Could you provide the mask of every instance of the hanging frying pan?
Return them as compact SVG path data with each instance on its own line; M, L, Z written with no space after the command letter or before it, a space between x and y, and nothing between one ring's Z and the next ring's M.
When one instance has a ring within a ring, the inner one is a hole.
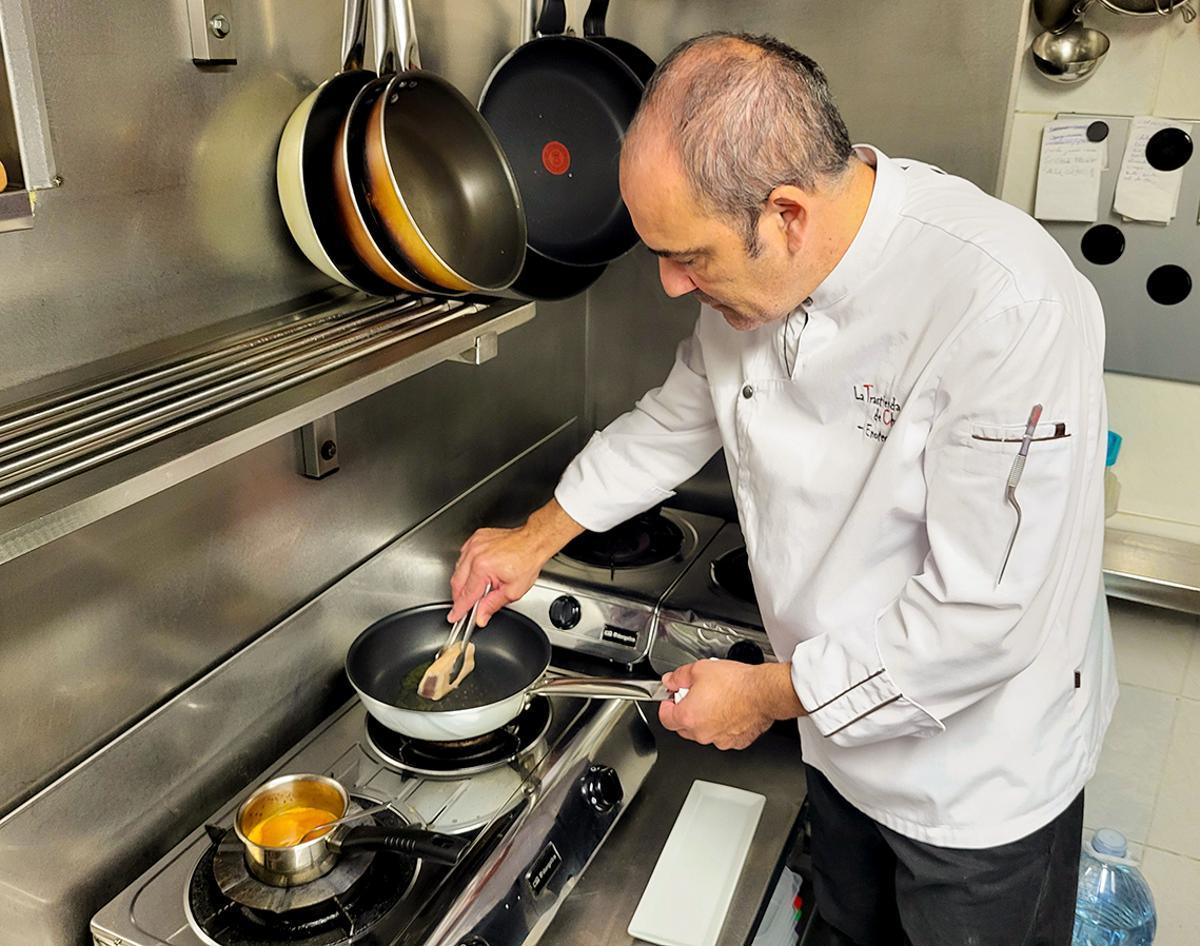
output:
M532 249L527 247L525 261L520 274L511 289L531 299L552 301L565 299L586 291L606 271L607 263L590 266L576 266L555 261Z
M392 77L384 63L390 47L387 10L383 0L371 0L378 77L367 72L370 81L361 84L347 106L341 111L331 166L334 198L340 227L361 265L372 273L375 278L397 290L424 293L431 292L448 293L447 289L430 280L423 279L387 241L385 233L376 234L380 228L370 201L364 176L365 120L375 99L385 91Z
M293 112L285 126L277 155L277 187L281 208L293 238L308 260L328 277L347 286L380 295L392 295L398 286L380 277L361 261L342 225L330 178L330 166L336 148L341 123L357 93L376 76L362 68L366 29L365 0L345 0L342 46L342 71L326 81L307 96Z
M585 14L583 26L585 38L603 47L618 57L638 78L644 86L656 70L656 62L639 47L628 41L619 38L607 36L605 26L609 4L609 0L592 0Z
M479 106L502 144L519 183L528 222L530 248L558 262L580 265L604 264L627 252L639 239L620 195L618 173L621 141L641 99L642 83L619 58L593 42L565 35L566 10L564 0L545 0L536 27L537 37L514 50L500 62L487 81Z
M441 742L471 739L498 730L517 717L533 695L572 696L605 699L659 701L671 697L660 681L547 676L552 648L544 631L528 617L504 608L471 638L476 651L475 668L458 688L439 701L426 700L417 694L417 685L447 638L449 603L420 606L385 617L363 631L350 647L345 661L347 675L370 714L386 727L411 738Z
M360 128L365 141L363 182L372 211L376 236L383 239L394 256L402 256L421 279L451 290L466 292L495 292L509 287L521 271L526 241L525 217L516 180L497 139L480 114L454 86L440 77L420 69L410 0L384 0L391 28L385 33L376 27L376 41L383 49L381 75L392 73L387 79L365 88L352 107L349 124L350 139L357 140Z

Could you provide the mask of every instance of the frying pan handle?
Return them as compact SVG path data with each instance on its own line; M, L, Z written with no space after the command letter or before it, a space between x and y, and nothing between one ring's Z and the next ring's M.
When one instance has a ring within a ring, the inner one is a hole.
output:
M565 0L544 0L540 14L536 21L535 32L538 36L563 34L566 30L567 14Z
M345 0L341 53L342 71L352 71L362 69L364 62L366 38L366 0Z
M377 14L372 25L373 35L375 41L377 73L381 75L393 74L399 71L420 68L419 53L412 9L411 0L374 0L373 12Z
M408 827L400 828L387 828L376 826L362 826L351 830L342 837L338 845L339 851L360 850L385 850L425 859L438 863L452 866L457 864L469 846L469 840L455 836Z
M578 677L558 677L537 683L527 691L531 695L563 696L641 701L661 701L670 697L670 693L659 680L630 680L618 678Z
M604 37L606 33L606 18L610 0L592 0L585 14L583 25L583 32L585 37Z

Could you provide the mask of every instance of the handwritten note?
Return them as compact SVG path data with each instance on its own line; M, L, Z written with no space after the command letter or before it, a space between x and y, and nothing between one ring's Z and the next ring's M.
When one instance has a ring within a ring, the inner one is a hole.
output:
M1086 133L1091 120L1071 119L1057 119L1044 126L1039 164L1034 216L1040 220L1094 222L1098 219L1099 190L1107 153L1106 143L1089 141Z
M1144 116L1132 120L1114 196L1113 210L1127 219L1167 224L1176 216L1183 169L1167 172L1156 170L1147 160L1146 145L1153 135L1164 128L1178 127L1190 133L1191 124Z

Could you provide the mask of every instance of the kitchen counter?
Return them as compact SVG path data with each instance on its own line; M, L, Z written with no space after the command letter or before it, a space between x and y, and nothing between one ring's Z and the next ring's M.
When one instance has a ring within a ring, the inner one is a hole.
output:
M540 946L622 946L639 942L627 933L627 927L694 779L701 779L730 785L764 794L767 799L748 858L718 942L718 946L741 946L748 942L762 904L768 896L794 828L806 792L798 735L793 724L776 725L747 750L726 752L688 742L663 729L654 713L647 713L658 747L658 760L643 785L540 941Z

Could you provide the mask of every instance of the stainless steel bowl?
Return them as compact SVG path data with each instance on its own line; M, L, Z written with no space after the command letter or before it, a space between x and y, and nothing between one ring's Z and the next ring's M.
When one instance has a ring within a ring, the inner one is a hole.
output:
M1077 83L1089 77L1099 65L1110 48L1110 39L1103 32L1075 24L1058 34L1045 32L1036 37L1031 46L1031 55L1038 71L1053 81L1064 83Z

